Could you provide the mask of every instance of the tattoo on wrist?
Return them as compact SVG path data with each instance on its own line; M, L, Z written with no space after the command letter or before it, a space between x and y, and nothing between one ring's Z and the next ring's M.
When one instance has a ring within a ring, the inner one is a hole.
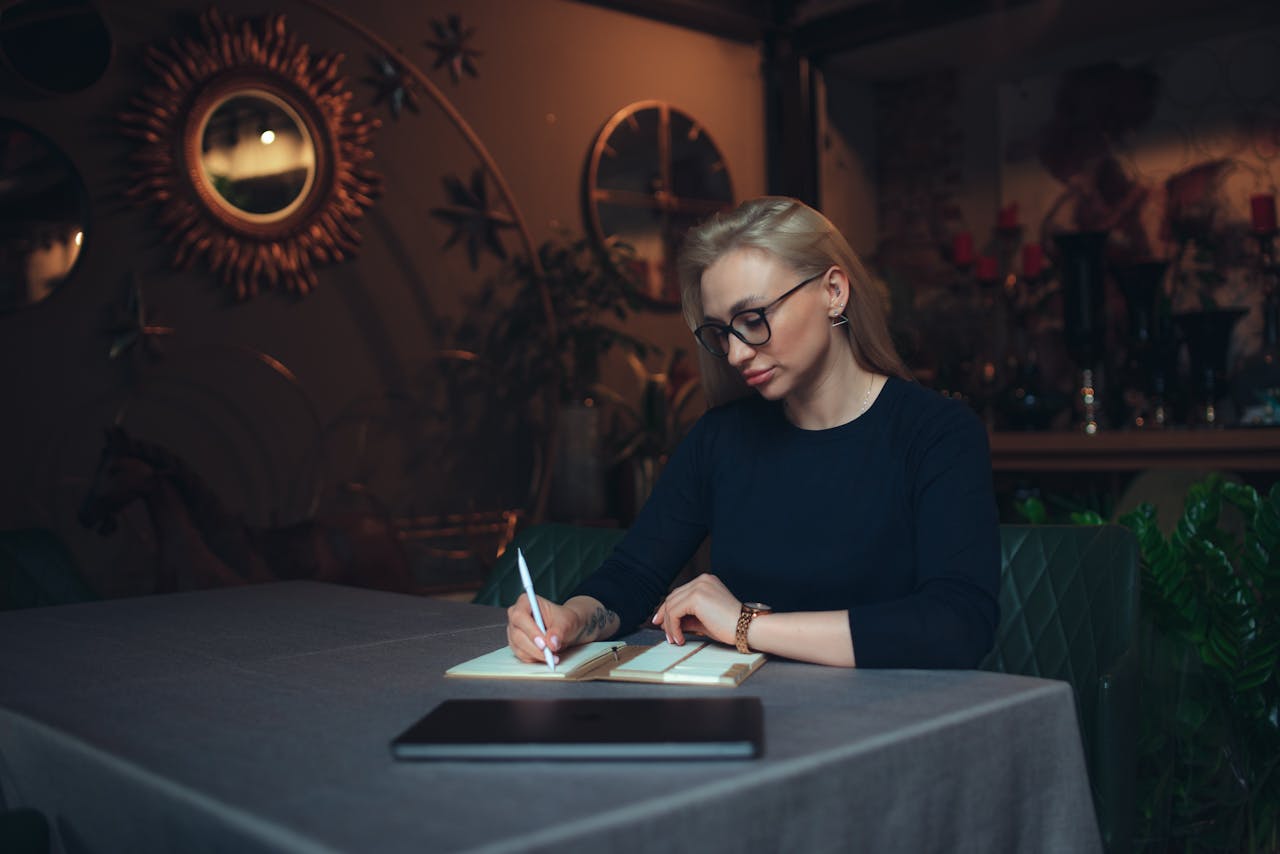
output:
M618 616L613 612L600 605L589 617L583 628L578 634L579 641L585 637L595 638L603 634L612 633L608 631L610 626L618 621Z

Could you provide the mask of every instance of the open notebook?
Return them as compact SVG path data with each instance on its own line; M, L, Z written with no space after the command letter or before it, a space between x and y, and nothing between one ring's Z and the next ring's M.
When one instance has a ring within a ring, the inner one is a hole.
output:
M765 662L764 653L741 654L732 648L709 642L686 642L684 646L662 643L648 647L615 642L594 642L565 651L554 673L543 663L528 663L518 660L508 646L451 667L445 674L450 677L503 679L543 679L569 681L609 680L733 687L741 683Z

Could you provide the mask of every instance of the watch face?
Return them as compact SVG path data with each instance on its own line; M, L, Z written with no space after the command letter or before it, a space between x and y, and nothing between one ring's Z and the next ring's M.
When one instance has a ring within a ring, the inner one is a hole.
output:
M761 603L749 602L744 602L743 606L751 611L760 612L768 612L773 609L769 606Z
M587 217L593 236L605 246L620 241L628 244L636 251L629 272L650 304L661 307L678 307L680 302L675 262L679 246L686 230L713 213L732 207L733 197L728 170L719 150L697 121L662 101L643 101L632 104L615 114L606 124L595 141L587 171L585 191Z

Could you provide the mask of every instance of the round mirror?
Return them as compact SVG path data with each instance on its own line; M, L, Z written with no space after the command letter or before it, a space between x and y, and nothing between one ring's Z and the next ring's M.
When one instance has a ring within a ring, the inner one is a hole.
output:
M370 169L372 133L381 124L375 117L351 108L353 98L340 72L341 53L315 53L290 31L282 14L233 18L210 6L200 17L199 35L155 44L147 50L147 66L153 76L120 116L121 131L138 141L131 160L131 199L155 207L174 251L174 266L182 268L203 259L240 300L267 288L279 287L305 294L317 287L316 266L344 261L358 255L360 236L356 225L380 190L380 178Z
M212 198L235 214L257 222L276 222L289 216L307 197L316 176L316 146L301 118L293 108L275 95L259 90L242 90L221 100L208 112L199 129L201 174L211 190Z
M88 220L88 197L81 178L65 155L45 138L26 127L0 118L0 311L15 309L44 300L69 276L81 254Z
M11 69L28 83L48 92L63 94L81 91L99 80L105 72L111 57L111 38L101 15L89 0L23 0L0 11L0 52Z

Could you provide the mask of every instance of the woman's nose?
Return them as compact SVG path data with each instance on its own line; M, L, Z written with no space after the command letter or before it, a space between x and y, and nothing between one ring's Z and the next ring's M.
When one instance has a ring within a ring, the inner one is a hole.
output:
M755 349L743 341L735 335L731 334L728 337L728 351L727 358L730 364L736 367L743 365L755 353Z

